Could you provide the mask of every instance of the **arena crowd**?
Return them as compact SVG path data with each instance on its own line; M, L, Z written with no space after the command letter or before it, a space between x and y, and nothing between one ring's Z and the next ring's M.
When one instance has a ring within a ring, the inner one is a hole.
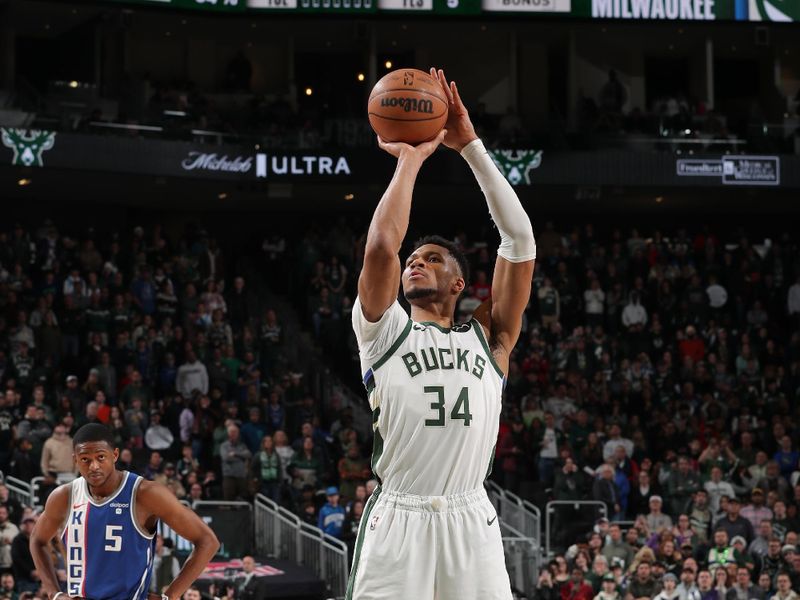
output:
M800 251L790 235L764 242L742 234L722 240L706 229L597 232L589 225L564 231L535 221L539 251L533 292L518 346L512 356L492 479L542 506L549 500L594 500L596 504L557 510L551 544L556 556L542 573L537 592L547 598L645 598L703 600L792 599L800 584L800 480L797 407L800 372ZM265 302L261 290L289 291L309 336L347 381L359 381L355 342L348 322L365 238L342 221L330 228L312 224L299 236L269 235L253 261L258 277L205 230L170 236L159 225L106 235L89 229L66 234L47 221L0 231L0 464L4 476L35 482L42 501L57 484L74 477L70 435L83 423L100 422L114 429L121 452L118 466L163 483L188 502L206 499L249 500L259 492L352 546L365 501L376 484L369 467L371 431L356 428L352 409L324 403L313 392L305 373L286 359L286 315ZM0 599L39 589L26 544L37 514L0 488ZM456 239L471 261L472 275L458 312L464 320L490 295L494 257L492 232L457 232ZM159 546L159 557L170 556L169 543Z

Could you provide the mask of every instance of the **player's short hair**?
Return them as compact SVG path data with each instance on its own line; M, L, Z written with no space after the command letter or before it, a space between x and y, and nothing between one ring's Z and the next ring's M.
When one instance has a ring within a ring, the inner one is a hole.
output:
M470 269L466 256L462 250L452 241L438 235L429 235L418 238L413 247L413 251L427 244L434 244L445 248L456 261L460 269L462 278L464 279L466 289L469 284Z
M73 448L75 448L80 444L95 442L101 442L105 441L112 449L116 447L116 443L112 431L104 425L97 423L90 423L82 426L76 433L73 438Z

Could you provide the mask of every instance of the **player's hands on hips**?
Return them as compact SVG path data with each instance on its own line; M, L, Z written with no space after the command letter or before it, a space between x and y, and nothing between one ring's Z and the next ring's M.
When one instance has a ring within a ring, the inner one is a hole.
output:
M387 142L378 135L378 144L380 148L397 158L415 158L423 161L429 157L443 141L447 133L446 127L433 139L419 144L415 146L401 142Z
M448 101L448 116L445 126L447 133L443 142L446 146L460 152L468 144L478 138L468 112L460 97L456 83L452 81L448 82L442 69L430 68L430 75L438 81Z

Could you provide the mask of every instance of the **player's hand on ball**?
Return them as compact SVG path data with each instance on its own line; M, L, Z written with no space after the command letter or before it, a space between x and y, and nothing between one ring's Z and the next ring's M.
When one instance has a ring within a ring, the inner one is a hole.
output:
M447 133L446 127L433 139L419 144L415 146L400 142L387 142L378 136L378 144L380 148L397 158L406 157L414 157L423 160L427 159L443 141Z
M439 82L448 100L448 116L445 126L447 133L443 142L447 146L459 152L468 144L478 138L473 125L470 119L468 111L461 99L456 83L452 81L448 82L442 69L430 68L430 75Z

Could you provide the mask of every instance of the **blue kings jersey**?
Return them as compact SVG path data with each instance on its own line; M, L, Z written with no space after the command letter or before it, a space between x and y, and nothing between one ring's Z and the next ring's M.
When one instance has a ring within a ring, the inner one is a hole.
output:
M94 600L138 600L146 598L151 579L155 545L155 537L140 528L135 516L136 491L143 478L125 471L119 490L100 503L93 500L88 490L86 480L81 476L71 483L70 506L62 537L66 552L67 592L70 596L78 596Z

